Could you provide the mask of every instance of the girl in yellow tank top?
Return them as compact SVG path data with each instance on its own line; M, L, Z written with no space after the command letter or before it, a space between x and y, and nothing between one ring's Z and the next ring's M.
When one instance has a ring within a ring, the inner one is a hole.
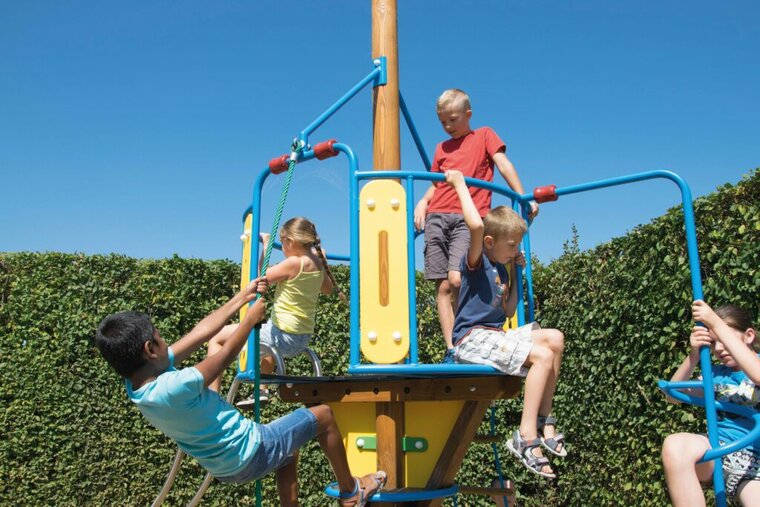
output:
M317 301L320 293L330 294L336 286L333 275L328 266L315 225L304 217L296 217L287 221L280 230L280 240L285 260L267 269L265 278L269 284L277 284L270 320L263 324L260 331L260 339L261 343L276 351L283 358L291 357L302 353L308 345L314 330ZM209 342L209 354L213 353L221 347L236 325L226 327ZM261 373L273 373L275 364L272 356L263 356L261 360ZM269 234L262 234L263 247L262 252L266 250L269 239ZM252 400L245 400L237 406L252 404ZM338 288L340 297L345 301L345 297Z

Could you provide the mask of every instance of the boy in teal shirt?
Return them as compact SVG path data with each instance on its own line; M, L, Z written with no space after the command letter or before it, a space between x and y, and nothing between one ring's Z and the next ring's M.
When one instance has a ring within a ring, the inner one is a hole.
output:
M101 322L96 333L96 345L107 362L124 378L128 396L152 425L175 441L181 449L198 460L204 468L222 482L240 483L258 479L276 469L281 505L298 505L295 456L298 449L313 438L317 438L334 470L341 493L341 506L365 505L369 498L384 484L385 474L381 471L358 478L351 476L341 436L331 410L327 405L299 409L269 424L258 424L246 418L209 386L237 357L253 327L265 319L264 299L259 299L249 308L244 319L219 350L194 366L179 370L174 368L220 331L242 306L267 289L266 279L255 280L226 303L202 320L185 336L169 347L155 328L147 315L136 312L123 312L110 315Z

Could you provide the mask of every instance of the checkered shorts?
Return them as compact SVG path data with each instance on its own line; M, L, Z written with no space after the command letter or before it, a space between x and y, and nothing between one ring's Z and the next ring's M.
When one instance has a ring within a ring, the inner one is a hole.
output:
M533 345L531 331L539 329L538 323L532 323L508 330L489 328L473 328L455 348L455 359L457 363L489 365L508 375L519 376L527 376L528 368L524 366Z

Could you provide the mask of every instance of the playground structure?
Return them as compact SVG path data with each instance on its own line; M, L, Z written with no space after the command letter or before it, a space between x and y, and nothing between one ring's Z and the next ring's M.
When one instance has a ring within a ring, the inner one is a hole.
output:
M507 495L513 488L462 488L453 482L470 444L476 439L476 432L493 401L518 396L521 385L519 378L505 376L486 365L428 364L419 363L416 308L414 228L414 181L443 182L443 174L400 170L399 123L403 116L426 168L431 166L399 88L395 0L373 0L373 55L371 72L300 132L288 154L272 159L255 180L251 207L244 213L242 284L258 276L259 243L262 191L265 181L273 175L283 175L285 182L271 233L275 239L292 175L297 165L315 159L344 156L348 164L350 188L350 255L328 255L329 260L350 261L350 342L348 376L323 377L317 357L311 354L314 377L288 377L283 362L277 359L277 375L260 376L257 359L262 353L256 329L239 357L239 370L226 398L232 403L240 383L254 383L255 419L260 420L258 393L261 383L279 384L279 394L283 401L311 404L326 403L332 407L342 434L352 472L360 476L381 469L389 475L386 487L371 500L386 505L441 505L442 499L463 492ZM713 395L698 400L679 391L701 386L706 394L712 392L711 352L704 346L700 352L703 381L668 383L661 380L660 387L677 400L705 406L709 439L712 447L702 461L715 460L760 438L760 415L744 407L716 402ZM559 188L551 184L520 196L505 186L466 177L467 185L487 189L511 200L513 209L527 219L530 201L551 202L563 196L653 179L667 179L679 186L683 208L693 299L703 297L690 188L678 175L667 171L652 171ZM373 89L374 123L374 171L360 171L358 159L349 145L332 140L310 145L310 136L345 104L370 84ZM530 226L521 244L528 264L514 274L518 289L516 326L534 321ZM716 409L752 418L756 422L752 433L722 447L718 446ZM721 467L716 465L713 479L717 505L724 506L726 502ZM154 505L162 503L181 464L182 453L178 452L172 470ZM209 474L189 505L197 505L213 478ZM265 272L275 241L269 243L260 272ZM326 494L338 497L336 485L327 485ZM261 502L260 487L257 483L257 505Z

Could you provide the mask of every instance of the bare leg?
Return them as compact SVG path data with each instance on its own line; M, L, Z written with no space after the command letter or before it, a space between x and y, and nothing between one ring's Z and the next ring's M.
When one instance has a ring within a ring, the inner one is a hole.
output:
M280 500L281 507L299 507L298 496L297 467L298 459L298 452L296 451L292 462L276 471L276 479L278 492Z
M448 271L448 280L450 288L451 296L451 304L454 315L455 315L457 310L458 304L458 299L461 286L461 272L457 271ZM452 330L453 328L453 322L452 324Z
M273 357L268 355L261 357L260 368L261 373L269 374L273 373L275 369L275 365Z
M208 344L207 357L215 354L221 349L233 331L237 328L237 324L223 326L222 330L209 340ZM221 388L221 376L213 381L208 387L215 392L219 392Z
M337 480L340 493L352 493L355 489L356 483L354 478L351 474L346 455L344 444L331 408L325 404L308 408L317 417L317 439L321 447L332 467ZM373 479L373 474L369 474L359 479L362 486L368 493L376 489L377 485Z
M552 408L554 394L556 387L559 374L564 347L564 336L561 331L554 329L543 329L531 332L531 334L534 344L543 346L551 351L553 356L552 363L552 369L544 391L538 413L539 415L546 416L550 415ZM552 425L546 425L543 432L544 438L553 438L556 434L556 428ZM561 444L557 449L558 452L562 450Z
M740 484L737 495L743 507L756 507L760 506L760 481L755 480L753 481L747 481L741 484Z
M342 493L351 493L354 489L355 483L348 464L345 448L336 422L331 408L326 405L319 405L308 409L317 417L317 438L319 443L332 467L338 483L339 488Z
M437 294L436 299L439 321L447 350L453 348L452 339L454 320L454 309L452 305L452 296L451 285L447 279L439 279L435 281Z
M551 350L541 345L534 344L529 354L528 359L525 364L530 367L525 381L524 404L519 431L521 436L525 440L532 440L537 438L537 419L543 395L553 368L553 354ZM535 448L530 451L536 456L544 456L539 448ZM551 467L547 465L542 470L547 473L552 473Z
M705 501L700 483L709 481L713 472L713 462L699 464L697 463L710 447L708 440L705 436L687 433L676 433L668 436L664 442L662 452L663 462L669 494L674 507L694 507L705 506Z

